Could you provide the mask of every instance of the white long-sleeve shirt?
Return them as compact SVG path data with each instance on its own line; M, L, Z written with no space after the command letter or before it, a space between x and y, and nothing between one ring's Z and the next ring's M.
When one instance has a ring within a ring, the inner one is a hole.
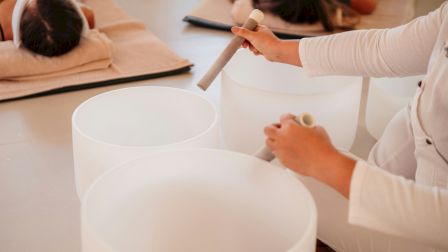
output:
M360 161L357 165L351 182L349 220L352 223L383 232L408 238L448 251L448 48L448 3L445 3L442 7L426 16L417 19L406 25L391 29L354 31L331 36L302 39L298 48L304 69L311 75L358 75L375 77L394 76L426 75L414 97L408 117L411 129L408 137L415 145L414 153L418 167L409 167L409 169L416 169L415 180L407 180L402 177L391 174ZM395 138L380 139L380 143L393 146L397 145ZM393 157L398 159L410 156L404 156Z

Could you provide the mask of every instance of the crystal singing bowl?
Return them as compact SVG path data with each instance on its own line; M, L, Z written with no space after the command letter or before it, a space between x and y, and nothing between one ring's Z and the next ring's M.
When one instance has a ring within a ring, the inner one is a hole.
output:
M173 148L186 148L195 147L214 148L219 147L219 135L216 109L209 101L194 93L180 89L150 86L152 87L137 87L121 89L101 94L90 99L81 104L75 111L72 117L72 125L74 160L77 192L80 200L89 185L100 175L115 165L155 150Z
M399 110L408 105L417 88L419 81L423 79L423 76L411 76L413 77L399 78L372 78L370 81L369 93L366 114L366 126L370 134L378 140L381 136L388 123Z
M261 57L255 57L246 50L239 50L222 72L221 97L222 129L225 148L250 154L258 149L264 142L263 128L271 123L278 122L281 115L287 113L300 114L304 112L311 113L316 118L317 124L325 127L331 137L334 144L341 150L349 150L353 143L358 125L358 116L362 85L362 78L358 77L331 76L309 78L301 68L283 64L270 62Z
M265 252L315 252L317 214L314 202L309 192L293 174L282 168L248 155L223 150L199 149L188 150L165 150L149 154L115 167L97 179L88 190L82 202L82 244L83 252L145 252L149 251L166 252L246 252L250 251Z

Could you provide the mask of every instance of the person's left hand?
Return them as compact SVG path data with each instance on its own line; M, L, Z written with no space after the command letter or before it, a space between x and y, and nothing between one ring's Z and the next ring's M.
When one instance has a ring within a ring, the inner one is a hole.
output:
M277 158L287 167L300 174L306 176L310 176L332 187L346 197L349 198L350 184L356 161L342 154L333 146L329 137L325 130L321 127L309 128L299 125L295 120L295 115L288 114L281 117L280 123L271 125L265 128L265 133L267 137L266 144Z
M267 137L266 144L276 156L284 165L301 174L307 176L313 176L315 172L328 168L329 160L339 152L333 147L333 146L329 137L326 132L322 127L308 128L301 126L294 120L295 116L290 114L282 116L279 124L274 124L266 127L264 131Z

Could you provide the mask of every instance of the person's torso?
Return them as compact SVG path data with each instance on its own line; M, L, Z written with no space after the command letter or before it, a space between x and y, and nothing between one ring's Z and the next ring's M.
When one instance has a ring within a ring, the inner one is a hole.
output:
M434 46L429 64L427 73L416 93L412 105L411 120L415 143L415 154L417 162L416 181L424 184L444 187L448 187L448 48L448 19L448 15L443 22L436 42Z

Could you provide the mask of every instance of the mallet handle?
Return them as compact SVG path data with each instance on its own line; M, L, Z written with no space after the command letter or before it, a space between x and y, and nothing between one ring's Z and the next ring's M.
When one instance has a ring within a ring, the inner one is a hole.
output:
M315 126L315 121L314 117L310 114L306 113L303 113L295 118L295 121L300 125L304 127L310 128L314 128ZM275 159L275 156L268 147L264 146L263 146L256 152L255 152L254 156L260 159L270 162L274 159Z
M241 46L244 41L244 38L236 36L238 37L234 37L218 58L207 72L199 82L198 85L202 90L206 91L211 84L224 67L236 52ZM251 30L255 30L259 23L263 19L263 15L261 11L257 10L253 10L250 16L246 21L242 27Z

